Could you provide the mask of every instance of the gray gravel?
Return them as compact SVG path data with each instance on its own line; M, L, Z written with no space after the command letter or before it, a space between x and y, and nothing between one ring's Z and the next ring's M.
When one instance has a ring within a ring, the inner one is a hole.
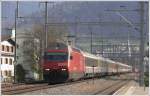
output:
M28 92L21 95L92 95L94 91L95 92L96 92L102 89L107 86L111 86L110 85L124 79L128 79L126 78L130 76L123 76L119 77L115 76L114 77L102 78L92 80L92 79L89 81L78 83L73 84L69 85L67 85L51 88L38 90L36 91Z
M80 94L84 95L83 94L87 95L91 93L93 90L94 89L99 86L100 86L99 84L103 83L107 80L99 79L101 80L94 80L94 83L93 81L89 81L75 84L62 86L58 87L52 88L41 90L30 92L26 93L26 95L37 95L35 94L44 95L48 95L46 94L55 95L71 95L69 94L76 95L82 95Z
M22 94L25 95L92 95L94 91L95 92L96 92L102 89L106 86L108 86L121 80L117 78L121 78L119 77L110 77L112 78L107 78L103 79L105 78L96 79L92 80L92 79L89 81L78 83L77 83L70 85L61 86L47 89L43 89L39 90L26 93Z

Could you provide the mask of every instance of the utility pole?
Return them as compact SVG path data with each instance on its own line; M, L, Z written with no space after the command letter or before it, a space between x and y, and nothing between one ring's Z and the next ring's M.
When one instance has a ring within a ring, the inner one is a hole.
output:
M45 48L44 48L46 51L47 47L47 36L48 38L47 34L48 36L47 32L48 34L47 29L47 23L48 13L47 6L48 2L46 0L45 5L45 27L44 25L45 33Z
M88 29L89 29L91 36L90 34L91 38L90 41L91 39L90 44L91 42L90 46L91 45L90 49L92 50L90 50L92 55L93 51L92 53L93 49L92 46L93 48L92 42L93 44L92 38L93 40L93 35L91 27L88 25ZM93 64L92 68L93 66L93 85L94 83L94 69L95 65Z
M76 39L78 31L78 24L76 23L75 28L75 37L74 42L74 46L76 46L76 45L77 39L76 41L77 37ZM75 19L76 21L77 22L81 20L76 16L75 15Z
M100 41L102 42L100 42L102 49L102 56L104 56L103 51L103 33L102 31ZM101 24L101 15L99 13L98 17L99 21L99 27L101 27L100 22Z
M45 3L45 24L44 24L44 31L45 31L45 34L43 34L43 35L41 34L42 35L41 46L42 47L42 50L41 50L41 56L40 57L41 60L40 61L41 64L40 64L40 67L41 67L41 74L43 74L43 67L42 67L42 64L45 62L43 60L42 58L44 57L44 54L47 48L47 24L48 22L47 22L48 14L47 13L48 13L47 4L48 2L46 1L44 2ZM41 76L41 78L43 80L43 75ZM44 38L44 37L46 37ZM45 36L44 36L45 35Z
M128 65L132 66L134 65L131 65L130 59L131 61L131 52L130 39L130 31L128 31L128 38L127 42L128 52Z
M140 3L140 8L141 6L140 11L140 16L141 14L140 21L141 25L140 28L140 59L139 68L140 72L139 70L140 74L139 79L139 84L140 86L144 86L144 61L143 63L144 59L144 30L143 32L144 26L144 2L140 1L142 2L138 2Z
M18 4L18 0L16 3L17 5L15 11L15 49L14 62L14 83L17 83L16 76L16 67L17 61L16 58L17 60L16 56L17 42L16 38L17 30L17 25L18 11L18 6L19 8Z
M42 72L40 73L43 73L43 68L42 67L43 61L42 57L44 56L44 52L45 52L48 46L48 27L47 29L48 21L48 3L53 3L55 2L51 2L45 1L46 2L41 2L39 3L44 3L45 5L45 15L44 16L45 20L44 24L45 22L44 27L44 32L46 33L42 34L40 35L42 35L41 40L41 48L42 46L41 51L41 56L40 56L42 60L39 62L41 62L41 66L40 64ZM43 80L43 75L42 78Z
M90 44L91 42L90 46L90 50L91 54L93 53L92 50L93 45L92 47L93 40L92 42L93 36L92 30L90 26L91 25L88 25L88 29L90 32L90 41L91 39Z

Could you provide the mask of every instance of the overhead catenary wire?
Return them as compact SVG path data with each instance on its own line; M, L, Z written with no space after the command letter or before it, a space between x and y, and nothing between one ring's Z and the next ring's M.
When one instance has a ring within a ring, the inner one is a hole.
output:
M97 21L93 22L95 21L87 22L76 21L74 22L53 22L49 23L51 22L46 22L48 20L45 20L46 24L45 22L46 27L47 26L73 26L86 25L90 27L93 26L98 25L102 26L101 25L105 26L104 25L108 26L106 25L110 26L108 25L112 26L110 25L115 26L127 26L129 25L135 29L137 29L136 26L141 26L141 21L140 23L135 23L134 21L134 23L130 21L121 14L120 12L128 12L126 11L121 10L118 12L115 13L120 16L120 18L121 16L123 20L127 22L116 22L118 21L113 22L109 21L109 22L98 21L97 23ZM111 50L110 54L116 54L116 51L120 50L117 48L122 46L123 45L119 44L116 47L114 43L111 44L113 44L112 48L113 46L113 50ZM95 37L96 36L92 35L90 37L90 35L86 37L85 38L92 38L91 41L93 38L93 46L91 43L92 48L91 46L91 50L93 48L94 51L94 45L95 47L94 43L96 42L97 46L99 46L96 41L94 41ZM104 44L100 45L101 46L105 48L102 48L102 50L105 49L106 46L105 45L106 42L103 39L102 43ZM80 38L84 38L85 37L83 35L83 37L81 36L77 36L76 39L77 42ZM27 19L33 19L34 17L33 17L27 16L29 17L22 17L22 18ZM128 50L130 55L131 53L132 55L132 48L131 48ZM47 19L51 18L47 16L46 18L40 17L36 17L34 18L41 18L46 19L47 17ZM128 40L128 46L132 45L132 43L131 45L129 41ZM117 39L118 37L119 39L123 37L119 37L115 36L117 37L113 37ZM101 38L106 39L106 37L103 37ZM107 38L110 39L111 39L111 35L110 37ZM130 46L133 47L138 47L136 46ZM127 52L127 50L123 50L126 51L123 53ZM47 42L47 37L45 38L46 40ZM18 18L21 18L21 17L18 16ZM136 11L140 11L138 10L140 9L136 10ZM45 32L45 34L48 34L46 32ZM106 53L108 52L104 52L104 54ZM110 56L110 58L114 58L112 57ZM144 23L144 22L142 23L143 25ZM47 46L46 43L45 46ZM125 45L123 46L127 46L127 45ZM43 3L45 3L44 1ZM130 12L132 12L131 10ZM44 35L46 36L48 35L46 35ZM124 38L126 38L125 36ZM109 47L108 45L107 47Z

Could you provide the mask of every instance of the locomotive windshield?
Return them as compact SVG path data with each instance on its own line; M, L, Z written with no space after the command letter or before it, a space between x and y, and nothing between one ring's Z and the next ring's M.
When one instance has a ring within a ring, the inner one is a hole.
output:
M45 55L45 59L49 61L66 61L68 58L68 54L67 53L59 52L60 53L56 52L49 52L51 53L46 53Z

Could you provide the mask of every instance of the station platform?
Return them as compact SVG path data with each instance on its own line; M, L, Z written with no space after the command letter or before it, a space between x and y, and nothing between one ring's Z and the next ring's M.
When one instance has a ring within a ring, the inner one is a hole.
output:
M135 96L136 95L149 96L149 87L140 87L138 83L134 81L129 82L127 85L126 85L121 88L112 95L134 95Z

